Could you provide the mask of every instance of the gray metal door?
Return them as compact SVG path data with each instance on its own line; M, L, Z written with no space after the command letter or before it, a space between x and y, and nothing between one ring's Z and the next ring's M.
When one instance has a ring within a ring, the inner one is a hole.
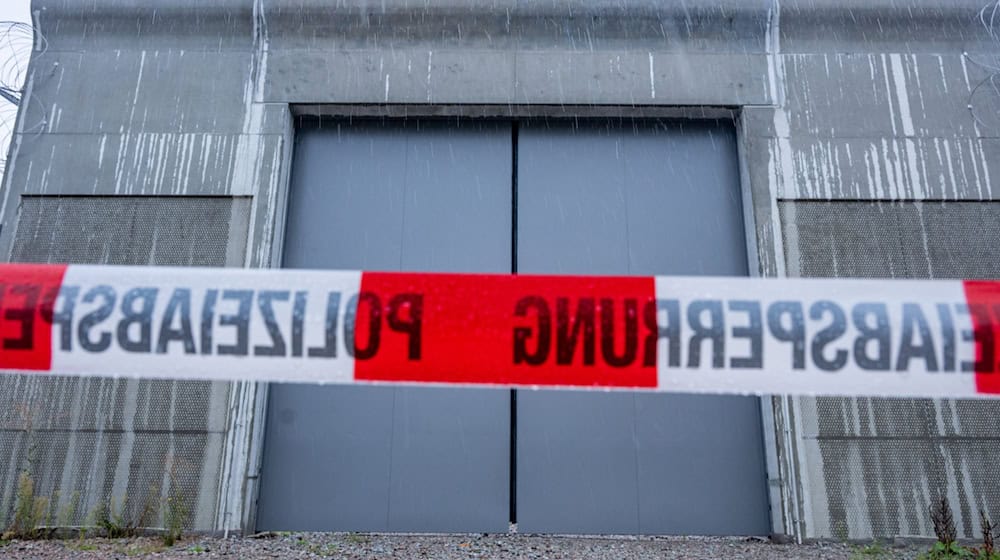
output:
M685 534L765 534L769 530L759 402L757 398L609 393L518 391L516 398L517 469L516 478L517 522L521 532ZM519 128L517 155L517 268L520 273L747 275L747 264L734 128L724 124L618 122L530 123Z
M275 384L270 389L258 516L259 529L451 532L507 531L509 516L510 397L508 391L369 387L318 387ZM298 132L287 223L284 266L292 268L490 272L511 272L512 150L510 125L489 123L357 122L303 126Z

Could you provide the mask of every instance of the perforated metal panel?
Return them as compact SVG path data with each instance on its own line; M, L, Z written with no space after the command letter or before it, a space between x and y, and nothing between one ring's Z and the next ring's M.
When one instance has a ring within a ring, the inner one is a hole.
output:
M928 407L932 404L930 399L858 398L839 398L821 397L816 399L817 419L817 433L811 435L822 437L926 437L929 433Z
M242 265L246 244L250 205L250 197L207 197L81 196L69 197L23 196L11 260L15 262L30 262L199 266Z
M823 463L836 468L824 468L824 479L828 492L827 499L833 537L840 539L863 539L889 535L924 535L929 528L926 511L938 478L934 477L936 447L932 442L922 439L820 439L818 443Z
M785 201L779 203L789 275L806 277L925 278L1000 278L1000 204L972 202Z
M188 527L210 528L215 512L218 473L224 441L229 384L218 382L183 382L39 377L27 375L0 377L0 457L8 457L0 469L0 527L13 506L18 474L25 470L32 472L39 494L52 497L51 511L60 523L83 524L100 505L112 500L127 519L149 525L159 525L159 503L166 496L181 496L192 513L187 520ZM10 260L22 262L207 266L238 266L243 264L250 209L250 198L114 196L85 197L26 196L22 198ZM153 518L139 519L146 508L154 507Z
M815 518L828 518L831 537L859 539L897 535L934 535L926 508L937 495L946 494L955 512L960 536L977 538L979 509L996 518L1000 513L1000 472L996 467L1000 454L1000 403L992 401L862 398L802 398L797 400L804 428L799 435L805 448L817 448L818 464L800 464L810 485L802 489L822 511ZM976 202L781 201L779 207L789 276L894 278L1000 278L1000 204ZM825 528L812 527L808 530L821 534Z

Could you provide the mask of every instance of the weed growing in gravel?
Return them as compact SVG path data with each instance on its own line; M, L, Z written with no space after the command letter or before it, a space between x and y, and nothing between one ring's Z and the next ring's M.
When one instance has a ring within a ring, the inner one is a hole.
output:
M305 551L311 554L323 557L328 557L335 556L338 551L337 545L330 543L325 544L313 543L301 537L299 537L296 542L297 545L302 546Z
M865 560L881 558L888 553L881 543L872 541L872 543L859 547L854 547L850 557L851 560Z
M76 490L71 496L70 500L60 509L57 521L59 527L68 527L72 525L78 514L80 502L80 493ZM58 502L58 499L54 501Z
M923 553L918 556L918 560L937 560L960 559L971 559L976 558L970 551L954 542L946 544L938 540L929 551Z
M315 554L325 557L329 557L336 556L338 552L338 548L336 544L329 543L321 546L318 549L311 551Z
M166 547L170 547L180 540L190 516L190 512L185 498L181 490L181 486L178 482L176 464L172 463L168 473L170 479L169 494L162 504L164 529L162 536L162 542Z
M368 542L369 538L365 535L360 534L356 533L350 533L345 536L345 540L349 543L354 544L364 544Z
M133 542L127 546L116 548L116 552L120 554L124 554L130 557L143 556L165 552L166 548L158 544L154 544L139 542Z
M199 554L207 552L207 550L205 547L196 544L189 547L188 547L187 551L195 554Z
M86 542L81 540L77 542L70 542L65 545L68 549L80 552L93 551L97 550L98 547L94 544Z
M165 499L161 499L159 486L151 486L143 508L137 517L127 515L128 496L119 507L116 501L113 497L100 505L92 515L94 525L103 530L106 537L113 539L126 538L138 536L142 530L153 526L158 511L162 516L163 526L161 534L163 546L170 547L180 540L190 515L185 499L180 492L173 472L171 472L171 491Z
M13 520L5 532L0 533L0 538L7 540L15 539L35 539L52 536L53 521L50 510L50 497L36 496L36 482L34 476L38 447L34 427L34 409L25 405L15 405L16 414L20 416L27 444L25 456L25 465L18 475Z
M49 508L49 497L35 496L35 483L28 471L23 471L19 474L16 494L14 516L12 524L0 537L6 540L15 539L37 539L43 536L42 526L46 521Z
M122 538L132 536L136 533L137 529L136 525L125 518L124 511L125 507L117 508L115 498L111 497L107 502L99 505L94 515L95 522L97 526L104 530L107 537L113 539Z
M181 539L184 527L187 521L189 513L182 496L175 494L167 497L164 504L164 522L165 528L162 536L163 544L168 547L173 546L177 541Z
M994 540L997 535L997 526L986 516L985 512L980 512L983 542L982 548L960 546L957 542L957 534L950 505L945 497L941 497L939 501L930 507L930 515L933 522L937 541L931 549L919 555L917 560L950 560L954 559L983 560L1000 560L1000 553L995 550Z
M949 502L946 497L942 496L936 504L932 504L929 509L930 516L933 523L934 531L938 541L947 549L957 540L957 532Z
M983 540L983 548L977 551L980 557L989 560L1000 560L1000 551L995 550L995 539L1000 533L996 524L991 521L987 516L984 511L980 511L981 528L981 532Z
M135 528L134 533L138 534L142 528L153 526L155 523L156 516L160 508L160 487L153 483L149 488L143 508L134 522Z

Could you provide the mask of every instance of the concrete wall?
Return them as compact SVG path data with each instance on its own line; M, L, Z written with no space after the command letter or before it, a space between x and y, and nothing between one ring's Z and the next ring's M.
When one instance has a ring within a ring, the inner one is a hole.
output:
M753 220L750 251L766 277L825 270L801 266L810 256L823 263L827 248L801 242L793 210L802 201L966 201L987 206L995 197L999 97L989 83L999 48L986 0L694 0L685 2L581 0L370 2L359 0L143 0L35 0L32 14L49 47L34 54L0 201L0 252L8 256L17 235L19 211L24 195L227 195L252 197L245 266L269 266L278 262L294 112L410 114L517 113L714 115L717 108L732 110L739 120L744 189ZM888 406L880 417L887 430L822 432L817 422L852 424L858 407L778 397L766 409L774 531L804 538L865 538L904 533L930 534L925 505L934 492L947 492L958 506L962 533L973 537L979 506L1000 518L1000 497L988 490L996 455L988 442L1000 432L982 418L997 416L991 408L973 411L964 424L927 411L949 403ZM251 528L265 388L237 383L229 393L219 452L218 485L212 513L198 511L198 529ZM903 436L924 451L893 461L843 460L888 449ZM921 274L946 277L965 271L943 262ZM904 430L916 405L927 428L914 434ZM830 453L824 438L837 442L847 454ZM942 244L954 242L948 229L937 229ZM865 256L850 246L842 248L844 258ZM846 205L832 211L860 215Z

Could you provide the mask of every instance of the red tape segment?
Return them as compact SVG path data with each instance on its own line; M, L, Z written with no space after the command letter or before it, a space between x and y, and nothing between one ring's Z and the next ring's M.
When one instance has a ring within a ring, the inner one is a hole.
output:
M537 388L622 389L704 393L834 395L961 398L1000 395L1000 282L678 277L605 277L448 274L0 264L0 373L47 372L66 375L325 383L394 383Z
M51 318L52 304L61 286L66 266L10 264L0 266L0 342L0 369L19 370L50 370L52 361L52 335Z
M643 345L640 335L643 310L656 303L653 277L567 277L488 275L363 273L358 311L358 332L370 332L368 339L360 342L355 358L374 345L373 336L384 337L385 348L368 359L356 360L355 379L367 381L417 382L546 386L578 386L650 388L657 387L656 343ZM382 321L381 329L371 329L372 321Z
M973 325L973 336L975 347L975 360L974 365L976 389L981 393L1000 394L1000 360L997 345L1000 340L1000 283L984 281L965 281L964 286L970 315Z

